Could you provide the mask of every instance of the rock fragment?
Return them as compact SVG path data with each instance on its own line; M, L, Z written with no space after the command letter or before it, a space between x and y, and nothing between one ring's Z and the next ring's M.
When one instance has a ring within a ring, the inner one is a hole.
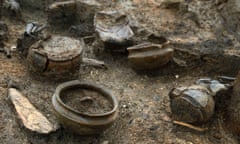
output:
M47 134L53 131L55 131L55 129L52 123L40 112L32 105L26 97L21 94L18 90L13 88L9 88L8 91L8 95L15 108L17 113L23 124L26 128L32 131L43 134Z

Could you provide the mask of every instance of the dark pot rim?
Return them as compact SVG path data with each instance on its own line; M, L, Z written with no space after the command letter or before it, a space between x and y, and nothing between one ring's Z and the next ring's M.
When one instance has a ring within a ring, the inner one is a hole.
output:
M57 86L57 87L53 96L57 98L55 99L63 106L69 110L73 112L84 116L93 117L101 117L110 115L115 112L117 111L118 106L118 102L116 97L108 90L97 84L90 82L82 82L78 80L75 80L71 81L65 82ZM72 87L87 88L92 89L102 94L111 99L113 106L112 110L104 113L94 114L92 114L80 112L65 104L60 97L61 92L67 89L74 88Z

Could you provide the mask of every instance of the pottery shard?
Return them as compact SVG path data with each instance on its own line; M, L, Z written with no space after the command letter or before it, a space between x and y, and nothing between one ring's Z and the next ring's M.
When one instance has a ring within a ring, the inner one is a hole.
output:
M9 88L8 93L9 97L13 104L15 108L17 113L23 124L26 128L32 131L37 132L43 134L47 134L55 130L54 126L49 122L47 118L34 107L25 96L24 96L17 90L13 88Z
M116 11L103 11L96 13L96 14L94 18L94 26L96 31L99 36L99 37L104 43L108 43L118 45L129 45L130 42L131 44L131 40L134 35L134 34L131 28L130 27L128 17L123 13Z

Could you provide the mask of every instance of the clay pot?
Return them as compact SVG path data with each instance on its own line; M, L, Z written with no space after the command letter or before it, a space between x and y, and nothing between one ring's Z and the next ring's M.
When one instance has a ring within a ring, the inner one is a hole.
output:
M128 52L129 52L128 59L129 62L132 67L136 69L155 69L160 67L166 64L172 59L174 50L170 48L164 48L162 45L149 43L144 43L131 47L127 48Z
M169 94L170 100L170 105L172 113L173 119L189 123L199 123L206 122L213 115L215 106L215 103L207 88L204 87L199 85L193 85L189 87L181 87L172 89Z
M129 25L129 21L126 15L120 12L114 11L103 11L96 13L96 14L94 18L94 24L95 30L97 33L100 39L105 45L105 47L111 49L109 50L118 51L119 49L123 49L126 46L128 46L132 44L132 38L134 35L133 31L132 30Z
M32 46L29 50L27 59L28 61L29 68L33 73L37 73L42 74L46 76L58 76L68 75L75 72L79 70L80 65L82 58L84 43L78 40L67 37L57 36L52 36L52 37L45 41L40 40Z
M118 115L118 102L115 96L114 96L107 90L99 85L87 82L82 82L75 80L76 81L71 81L61 84L57 87L55 92L52 98L52 102L54 109L54 111L59 121L64 127L70 131L74 132L81 135L99 134L101 133L112 125L116 119ZM94 96L91 92L99 94ZM101 103L102 100L105 100L105 104ZM106 110L106 106L111 106L109 107Z

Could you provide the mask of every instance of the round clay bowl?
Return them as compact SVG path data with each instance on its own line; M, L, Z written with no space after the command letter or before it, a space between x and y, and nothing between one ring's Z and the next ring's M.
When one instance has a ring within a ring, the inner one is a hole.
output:
M84 43L78 40L67 37L59 36L52 36L52 37L45 41L39 41L32 46L29 50L27 59L30 70L36 74L37 73L42 74L46 76L55 76L60 75L60 77L64 75L68 75L75 72L79 70L80 65L82 58Z
M77 80L61 83L57 88L52 98L52 102L54 109L54 111L60 123L67 129L72 132L82 135L100 134L101 133L112 125L116 119L118 115L118 102L115 96L114 96L107 90L99 85L87 82L81 82Z

